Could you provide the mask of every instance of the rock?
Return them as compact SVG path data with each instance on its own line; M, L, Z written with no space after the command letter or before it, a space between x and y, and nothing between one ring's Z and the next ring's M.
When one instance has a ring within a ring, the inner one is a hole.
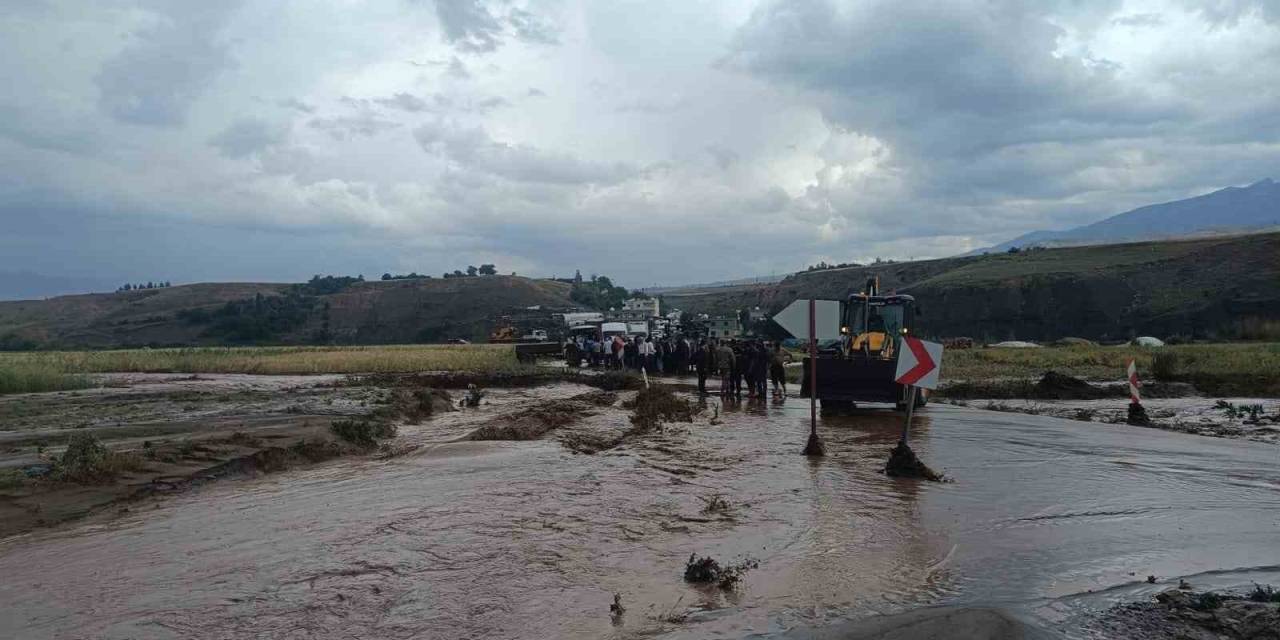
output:
M1134 339L1130 342L1130 346L1149 347L1161 347L1165 346L1165 342L1157 338L1149 336L1142 336Z
M1035 343L1023 341L1005 341L998 343L987 345L991 348L1040 348L1040 345Z
M1155 596L1158 602L1172 608L1182 608L1190 606L1190 598L1186 593L1175 588L1171 588L1161 592Z
M1106 390L1092 385L1080 379L1053 371L1047 371L1033 387L1037 398L1064 400L1091 399L1098 399L1108 396Z
M41 478L50 475L53 471L53 466L50 464L42 463L22 467L21 471L27 478Z
M1144 407L1138 403L1129 403L1128 413L1126 421L1129 425L1140 426L1151 426L1151 421Z

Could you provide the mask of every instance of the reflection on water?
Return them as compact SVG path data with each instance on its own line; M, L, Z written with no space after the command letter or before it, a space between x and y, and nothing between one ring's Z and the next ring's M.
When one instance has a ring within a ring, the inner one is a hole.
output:
M934 604L977 602L1007 606L1048 624L1068 626L1080 612L1144 592L1146 575L1189 576L1200 586L1226 586L1261 578L1280 583L1280 477L1274 448L1153 431L935 406L917 415L912 447L957 482L932 484L886 477L879 471L898 436L901 418L891 411L869 410L819 423L829 456L815 461L800 455L809 424L806 401L723 404L713 397L720 424L669 425L665 432L594 456L572 455L554 442L445 444L402 459L337 463L251 481L227 483L171 500L154 513L0 547L1 637L353 637L622 638L661 632L677 638L740 637ZM692 552L726 561L759 560L736 594L690 587L681 580L684 561ZM449 414L417 434L424 441L439 442L475 416ZM729 517L702 513L703 499L719 493L735 505ZM607 607L619 592L628 611L615 626ZM587 424L618 425L626 418L615 410L590 418Z

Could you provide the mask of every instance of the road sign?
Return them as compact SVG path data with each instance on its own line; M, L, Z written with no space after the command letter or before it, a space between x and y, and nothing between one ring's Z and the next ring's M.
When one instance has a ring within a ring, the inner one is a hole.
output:
M932 390L937 386L944 347L939 343L925 341L911 337L904 337L899 352L895 379L898 383Z
M819 341L834 340L840 338L840 302L832 300L814 300L815 316L814 320L815 338ZM773 317L773 320L794 337L802 339L809 339L809 300L801 299L793 302Z

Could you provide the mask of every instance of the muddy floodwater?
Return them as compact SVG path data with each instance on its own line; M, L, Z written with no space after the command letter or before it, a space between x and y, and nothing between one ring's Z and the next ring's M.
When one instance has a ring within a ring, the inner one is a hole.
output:
M880 472L900 427L900 415L881 409L819 420L829 456L815 461L801 456L810 417L806 400L710 408L698 418L594 455L576 455L560 444L556 430L538 441L453 442L488 419L485 412L580 391L564 386L496 394L493 408L452 413L401 430L400 440L423 447L388 460L347 459L261 478L217 483L115 519L30 534L0 543L0 637L9 638L685 638L784 637L803 629L926 606L960 604L991 605L1053 632L1077 636L1080 621L1116 602L1144 597L1183 578L1199 588L1241 587L1256 582L1280 585L1280 448L1267 444L950 406L931 406L918 414L912 444L923 459L955 481L941 484L889 478ZM687 585L681 575L691 552L728 562L757 561L734 592ZM604 407L571 429L625 429L627 411ZM729 511L703 512L707 500L718 495L729 501ZM616 592L627 611L615 620L608 610Z

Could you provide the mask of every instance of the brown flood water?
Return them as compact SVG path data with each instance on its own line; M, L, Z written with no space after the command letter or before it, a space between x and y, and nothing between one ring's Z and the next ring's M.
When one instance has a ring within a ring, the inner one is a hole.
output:
M1208 589L1280 581L1280 450L1273 446L1119 426L933 405L918 415L912 443L922 458L957 481L941 485L888 478L879 472L897 436L901 417L883 409L820 421L829 456L814 462L800 455L807 429L808 403L792 397L783 405L729 407L714 427L706 416L600 455L573 455L555 441L442 444L391 460L342 461L255 480L222 483L163 503L153 512L5 542L0 548L0 638L625 638L658 635L675 638L775 637L795 629L940 604L988 604L1067 635L1089 612L1166 587L1144 584L1147 574ZM689 586L682 581L683 562L694 552L724 561L758 560L735 593ZM402 432L404 441L438 442L467 431L483 416L458 412ZM718 493L733 503L732 519L701 514L703 500ZM621 428L627 416L614 408L574 427ZM628 611L615 625L607 609L616 591Z

